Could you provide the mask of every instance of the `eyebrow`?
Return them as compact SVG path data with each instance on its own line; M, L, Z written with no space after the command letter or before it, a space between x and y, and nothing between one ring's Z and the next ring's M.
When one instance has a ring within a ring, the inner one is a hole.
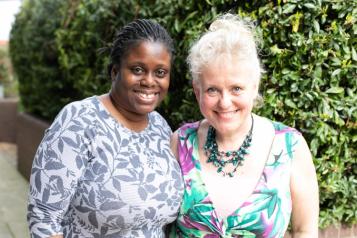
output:
M148 65L140 61L135 61L133 62L126 62L127 65L136 65L144 66ZM160 67L171 68L171 64L167 65L165 64L160 64L156 65L156 67Z

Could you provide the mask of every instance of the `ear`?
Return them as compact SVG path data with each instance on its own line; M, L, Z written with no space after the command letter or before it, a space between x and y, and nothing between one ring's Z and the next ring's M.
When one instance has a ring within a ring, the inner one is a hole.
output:
M113 83L117 78L119 75L119 69L118 71L117 66L114 65L111 70L111 79Z
M192 84L195 95L197 102L199 102L200 96L200 88L199 81L198 83L196 79L195 81L192 82Z
M259 94L259 87L257 82L255 82L253 86L254 94L254 98L257 98Z

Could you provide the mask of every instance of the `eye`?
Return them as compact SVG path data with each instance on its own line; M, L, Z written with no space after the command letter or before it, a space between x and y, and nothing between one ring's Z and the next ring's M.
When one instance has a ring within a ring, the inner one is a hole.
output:
M139 75L143 73L144 71L144 69L142 67L136 66L132 68L131 69L132 73L136 74L134 75Z
M206 90L209 95L215 95L218 91L216 88L212 87L211 87Z
M243 88L237 86L232 88L232 92L235 94L239 94L242 89Z
M157 71L156 69L155 75L160 78L164 78L168 73L168 71L163 69L158 69Z

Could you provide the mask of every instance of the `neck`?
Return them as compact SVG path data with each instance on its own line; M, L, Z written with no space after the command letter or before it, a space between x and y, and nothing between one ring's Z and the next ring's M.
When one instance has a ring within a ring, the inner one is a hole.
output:
M118 99L116 99L112 92L108 92L110 93L106 95L112 107L114 116L118 121L126 127L137 132L142 130L145 129L148 123L148 115L146 114L144 115L129 111L124 108L118 103Z
M233 177L238 167L242 165L245 159L245 155L249 154L248 148L250 147L252 138L252 133L254 122L253 118L251 116L251 126L247 134L243 140L239 148L226 150L219 149L218 144L216 140L216 133L215 129L210 125L207 134L206 142L203 148L207 157L207 163L212 163L217 169L217 173L221 173L224 176L228 175L229 177ZM229 168L225 166L229 164Z
M244 140L249 132L252 126L253 121L252 120L252 115L248 115L247 117L242 124L238 129L238 130L229 134L223 134L216 131L216 141L218 145L220 150L233 150L237 149L237 145L241 145Z

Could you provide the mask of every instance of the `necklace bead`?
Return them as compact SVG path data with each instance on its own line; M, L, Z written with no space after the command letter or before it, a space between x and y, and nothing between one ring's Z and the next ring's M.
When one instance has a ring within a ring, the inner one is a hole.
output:
M204 150L207 157L207 163L211 163L217 168L217 172L224 176L228 175L229 177L233 177L236 171L239 166L243 165L244 156L250 153L248 149L251 145L253 127L254 125L254 121L253 116L251 116L252 120L252 125L242 144L238 150L230 151L219 151L218 146L216 140L216 133L215 129L211 126L209 126L206 141L204 146ZM224 169L227 164L233 164L233 170L227 173ZM224 158L229 158L228 160Z

